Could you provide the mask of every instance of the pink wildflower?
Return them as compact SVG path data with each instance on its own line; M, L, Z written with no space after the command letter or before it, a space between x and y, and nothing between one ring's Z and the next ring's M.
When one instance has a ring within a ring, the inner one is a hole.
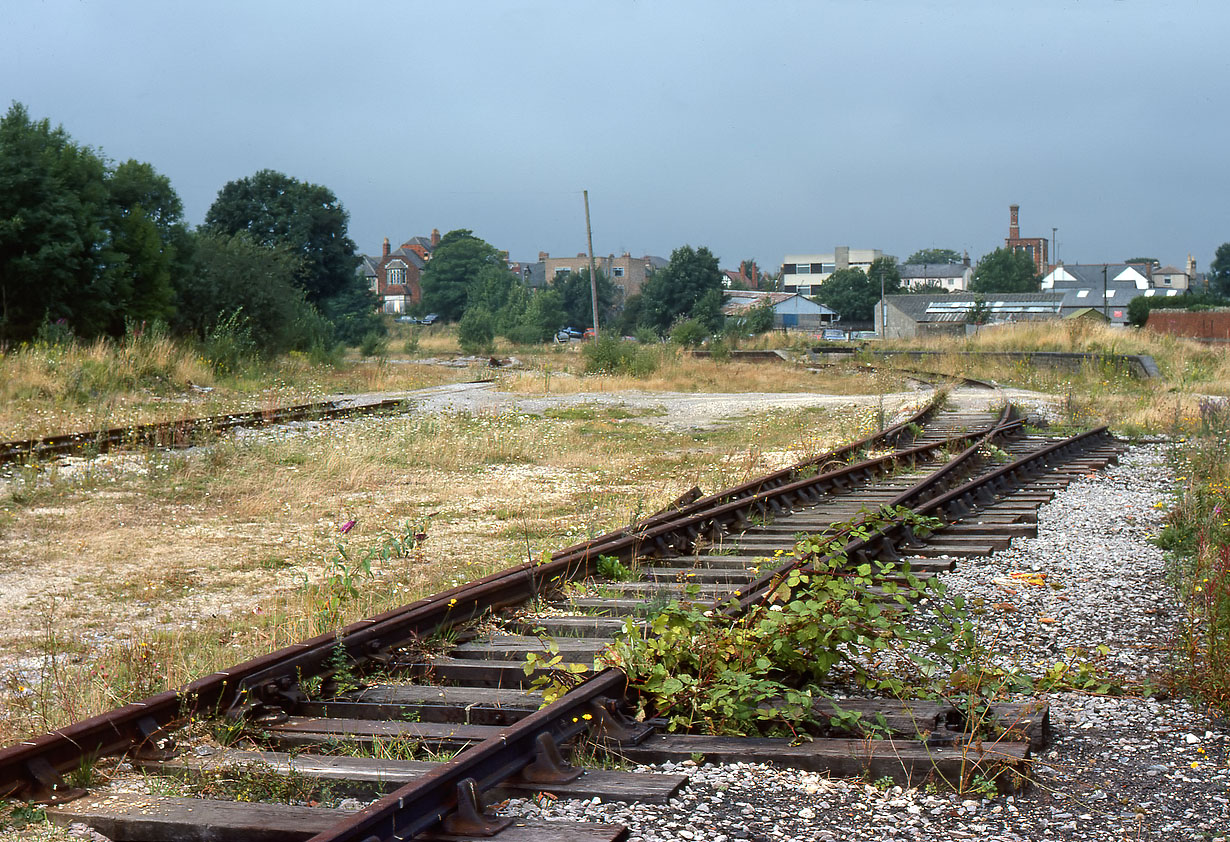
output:
M342 534L346 534L357 524L357 519L350 519L345 523L341 526L340 530Z

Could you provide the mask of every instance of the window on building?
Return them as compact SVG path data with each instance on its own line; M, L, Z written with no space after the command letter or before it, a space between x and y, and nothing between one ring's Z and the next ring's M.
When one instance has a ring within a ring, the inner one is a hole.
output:
M393 267L388 270L388 281L390 285L396 285L400 286L405 284L405 268Z
M798 264L795 266L795 270L794 274L804 275L805 274L811 274L811 270L812 268L811 264L805 264Z
M830 274L834 272L837 264L831 263L821 263L821 274Z
M624 277L625 273L624 267L618 266L614 266L612 269L612 276L616 278L620 278Z
M824 274L824 264L820 263L811 263L810 266L811 274Z
M557 267L554 273L557 278L568 274L572 271L570 267Z
M1166 286L1171 284L1171 280L1170 276L1163 276L1163 282Z

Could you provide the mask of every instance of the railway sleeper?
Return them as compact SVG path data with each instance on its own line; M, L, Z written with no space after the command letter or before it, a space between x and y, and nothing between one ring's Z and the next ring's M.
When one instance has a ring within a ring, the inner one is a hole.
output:
M148 842L152 840L193 840L242 839L254 842L302 842L327 831L352 815L352 811L328 808L127 794L109 794L88 797L47 811L49 821L62 826L84 823L115 842ZM578 822L542 822L530 820L518 820L494 837L446 834L441 830L418 835L415 842L478 842L485 839L495 839L500 842L620 842L628 837L624 825Z

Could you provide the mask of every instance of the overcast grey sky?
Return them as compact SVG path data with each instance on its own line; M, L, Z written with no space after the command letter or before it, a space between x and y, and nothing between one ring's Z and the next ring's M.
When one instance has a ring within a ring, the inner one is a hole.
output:
M843 2L547 2L167 2L163 0L0 0L0 102L18 101L113 160L145 160L170 178L196 225L224 183L267 167L332 188L351 214L350 233L364 253L377 253L381 241L465 227L519 259L580 252L585 246L581 189L589 189L596 253L662 254L684 243L709 246L728 268L753 257L772 269L790 252L827 252L837 244L882 249L901 258L928 245L969 251L974 260L1004 243L1010 203L1020 203L1022 235L1047 237L1058 227L1059 256L1067 262L1104 262L1146 255L1179 266L1190 251L1205 270L1217 245L1230 239L1227 217L1230 3L1129 0L917 2L870 0Z

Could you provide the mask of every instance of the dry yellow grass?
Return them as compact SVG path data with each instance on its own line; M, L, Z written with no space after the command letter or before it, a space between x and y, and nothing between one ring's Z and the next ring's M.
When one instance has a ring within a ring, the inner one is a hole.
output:
M866 432L875 412L850 409L765 412L755 420L755 442L737 428L698 433L660 429L611 411L555 419L514 413L375 416L285 435L270 431L187 452L115 455L16 482L0 507L0 599L8 609L0 625L0 743L47 729L288 643L612 528L660 506L694 483L712 491ZM376 561L372 577L358 576L359 592L333 605L327 597L338 576L336 543L345 541L352 559L390 534L424 523L429 539L411 558ZM359 525L343 540L338 526L353 517Z
M1200 425L1201 405L1210 396L1230 396L1230 349L1140 330L1116 328L1080 321L995 325L965 339L933 338L890 343L888 347L941 351L942 356L921 362L919 366L976 377L1059 396L1065 420L1074 425L1106 424L1118 431L1130 434L1161 432L1185 436ZM1111 364L1086 364L1074 372L980 357L970 352L1023 351L1060 351L1103 354L1148 354L1155 359L1163 376L1162 381L1138 378Z

